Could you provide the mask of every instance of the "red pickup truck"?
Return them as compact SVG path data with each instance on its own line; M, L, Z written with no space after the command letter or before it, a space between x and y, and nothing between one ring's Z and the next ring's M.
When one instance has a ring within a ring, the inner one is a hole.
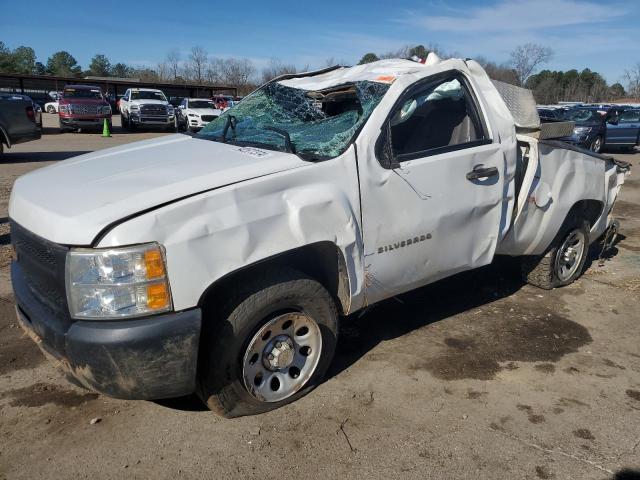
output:
M112 111L109 104L98 87L83 85L67 85L64 89L61 97L59 101L59 123L61 132L72 131L79 129L101 129L106 118L111 130L111 123Z

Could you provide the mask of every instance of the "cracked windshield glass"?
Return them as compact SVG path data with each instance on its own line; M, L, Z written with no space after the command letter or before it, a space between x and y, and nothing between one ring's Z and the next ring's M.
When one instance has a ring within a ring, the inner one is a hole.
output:
M355 134L368 118L389 88L387 84L365 81L360 81L316 91L303 90L273 83L264 86L244 99L238 104L210 123L196 137L242 145L248 145L294 153L305 159L322 160L338 156L348 147Z

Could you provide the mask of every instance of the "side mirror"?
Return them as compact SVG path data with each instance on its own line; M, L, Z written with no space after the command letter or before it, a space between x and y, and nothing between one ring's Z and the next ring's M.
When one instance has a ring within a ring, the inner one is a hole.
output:
M614 125L618 125L619 122L617 117L612 117L607 120L608 125L609 124Z

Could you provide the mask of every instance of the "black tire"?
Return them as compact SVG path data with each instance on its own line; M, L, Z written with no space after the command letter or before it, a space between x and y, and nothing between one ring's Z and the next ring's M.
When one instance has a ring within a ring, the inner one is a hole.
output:
M584 221L574 220L568 224L554 240L551 246L544 256L532 256L522 257L521 262L521 271L522 277L525 282L543 289L549 290L555 288L567 285L574 281L582 274L588 254L589 246L589 223ZM567 278L561 278L558 255L562 246L567 238L576 233L583 236L585 244L581 254L577 261L577 267L573 273Z
M589 146L589 150L593 151L595 153L600 153L603 147L603 139L601 135L598 135L591 143Z
M53 114L56 113L56 110L54 106L50 105L47 108L47 113Z
M124 129L128 129L129 125L128 119L127 119L123 113L121 113L121 128Z
M334 355L338 332L338 316L335 304L329 292L317 281L295 270L281 269L257 275L250 281L233 286L238 288L218 315L214 313L217 305L205 306L203 322L206 326L201 341L201 356L199 366L199 396L212 411L227 418L258 414L275 409L292 402L307 394L319 384L331 362ZM243 379L243 358L251 340L259 329L280 313L295 311L303 313L315 321L321 333L322 345L320 357L313 373L297 392L282 400L271 402L260 401L246 390Z

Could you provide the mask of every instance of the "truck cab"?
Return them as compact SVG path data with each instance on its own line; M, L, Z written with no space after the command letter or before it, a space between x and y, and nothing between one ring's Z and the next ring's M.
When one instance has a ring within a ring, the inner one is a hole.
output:
M574 124L555 124L551 132L541 125L530 91L492 82L478 63L456 59L441 61L432 53L424 63L396 59L276 78L252 93L193 135L178 134L83 155L21 177L14 185L9 210L17 259L11 266L19 323L76 383L107 395L129 399L165 398L197 392L210 409L227 417L256 414L293 402L319 385L335 352L340 319L380 301L462 271L489 264L499 254L519 259L524 280L545 289L568 285L582 273L589 244L615 225L610 213L629 168L628 164L576 148L553 138L572 132Z

